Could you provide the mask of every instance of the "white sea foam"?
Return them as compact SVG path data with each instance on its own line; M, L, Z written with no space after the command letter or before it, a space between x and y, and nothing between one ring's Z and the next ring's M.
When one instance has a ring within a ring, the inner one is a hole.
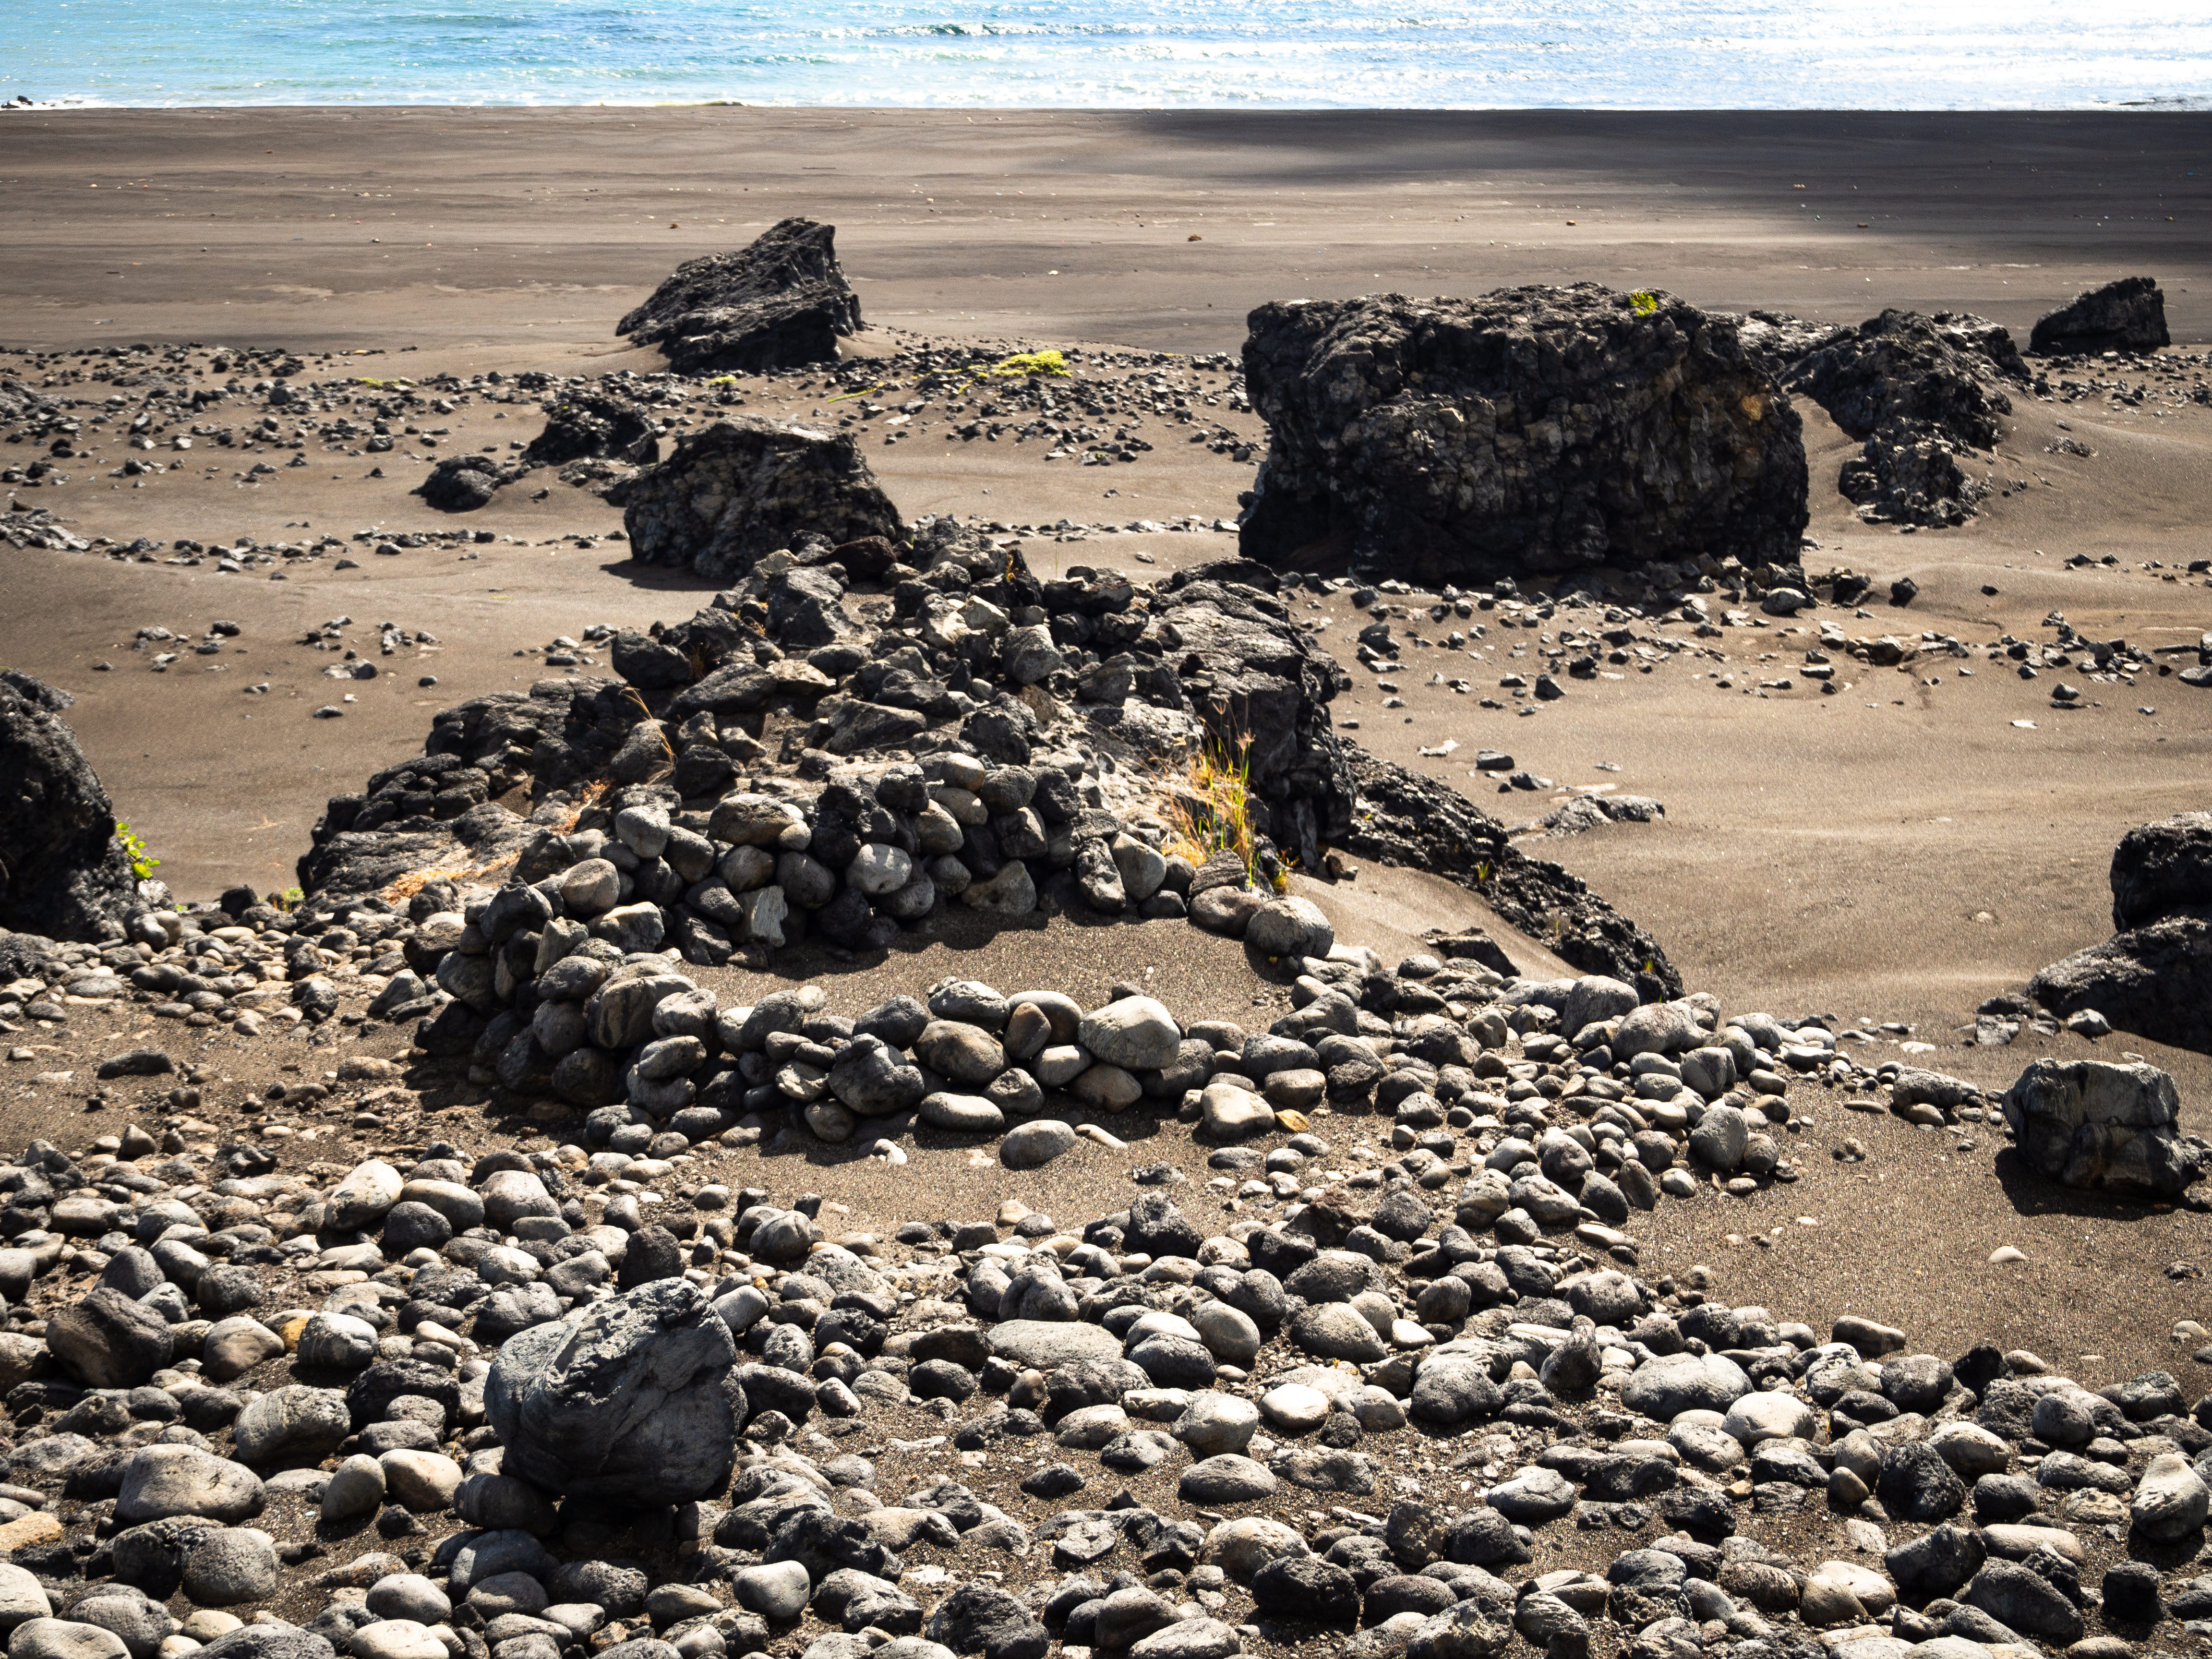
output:
M219 9L161 0L10 0L8 97L110 105L745 103L966 106L1806 108L2206 107L2212 100L2212 14L2197 0L2154 0L2093 9L2043 0L1477 0L1455 7L1375 0L635 0L635 3L573 3L566 0L230 0Z

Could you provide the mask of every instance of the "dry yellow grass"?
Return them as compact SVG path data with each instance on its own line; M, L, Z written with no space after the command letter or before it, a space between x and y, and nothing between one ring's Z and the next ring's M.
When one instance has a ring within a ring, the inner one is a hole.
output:
M1182 776L1164 781L1162 811L1174 831L1163 850L1200 865L1223 850L1233 852L1249 872L1254 870L1256 846L1249 790L1248 740L1210 740L1192 757Z
M383 890L381 896L388 902L398 903L409 900L433 881L448 880L459 883L478 881L511 866L514 860L507 859L473 866L432 867L410 872L398 878Z

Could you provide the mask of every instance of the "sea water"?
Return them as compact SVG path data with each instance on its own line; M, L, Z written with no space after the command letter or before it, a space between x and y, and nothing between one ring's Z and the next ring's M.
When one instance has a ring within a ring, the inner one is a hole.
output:
M2072 0L1765 0L1691 4L1644 0L5 0L0 98L109 105L641 104L727 100L768 105L1144 107L2040 108L2204 107L2212 103L2212 6L2201 0L2148 0L2084 8Z

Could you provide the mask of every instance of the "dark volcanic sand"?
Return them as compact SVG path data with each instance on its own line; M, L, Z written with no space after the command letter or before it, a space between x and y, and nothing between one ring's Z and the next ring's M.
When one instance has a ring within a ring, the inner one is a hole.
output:
M1234 352L1246 309L1266 298L1591 279L1843 321L1889 305L1981 311L2016 331L2087 285L2143 270L2164 282L2177 341L2212 339L2207 177L2186 177L2212 128L2202 116L989 115L674 110L7 113L12 257L0 265L9 346L185 340L378 350L356 373L655 368L611 338L612 321L681 258L740 242L787 212L830 218L872 322L927 335ZM1722 692L1686 662L1588 684L1526 720L1405 677L1407 708L1386 713L1368 675L1343 709L1377 751L1449 775L1508 819L1537 816L1544 797L1492 800L1466 772L1476 747L1499 746L1554 781L1657 795L1668 817L1544 847L1656 933L1691 984L1735 1008L1907 1020L1937 1048L1920 1061L2000 1086L2041 1049L1951 1047L1978 1000L2110 932L2104 870L2123 828L2203 801L2212 696L2172 683L2098 686L2077 714L1984 660L1842 673L1849 691L1745 694L1806 646L1773 631L1755 647L1731 634L1737 688ZM283 884L322 800L417 747L432 708L544 673L514 652L586 627L687 614L704 590L546 539L617 527L604 502L557 484L545 502L510 498L463 522L533 544L302 569L283 584L72 555L6 551L0 658L76 692L74 720L121 813L146 833L179 892ZM2159 1363L2194 1372L2167 1331L2207 1309L2201 1284L2161 1272L2205 1250L2201 1218L2119 1210L2012 1179L1987 1129L1975 1146L1842 1109L1810 1091L1796 1186L1674 1205L1640 1222L1652 1273L1711 1263L1717 1293L1820 1325L1845 1310L1872 1314L1946 1354L1983 1337L2028 1346L2093 1384ZM1857 524L1832 488L1847 444L1807 404L1819 569L1832 562L1921 583L1914 608L1844 623L1848 632L2034 637L2054 607L2087 634L2177 644L2212 626L2212 590L2139 568L2203 556L2212 411L2021 403L2000 471L2036 481L1960 531L1905 538ZM1250 467L1170 444L1109 475L934 435L868 453L901 507L1036 523L1232 514ZM252 487L220 472L20 492L86 535L289 538L445 526L406 492L420 471L316 465ZM956 973L1097 994L1147 969L1179 1013L1240 1018L1270 994L1232 946L1163 925L1012 933L831 978L841 1007ZM1115 1156L1088 1144L1043 1176L1012 1177L963 1148L922 1149L904 1169L717 1153L732 1177L829 1192L866 1229L918 1214L981 1215L1012 1194L1074 1223L1126 1202L1130 1165L1165 1158L1206 1178L1187 1136L1172 1124ZM289 639L338 614L436 632L434 690L394 674L336 722L307 718L338 688ZM1440 883L1374 870L1325 898L1350 939L1391 951L1480 908ZM145 675L129 640L151 621L196 635L216 616L244 623L236 670L274 686L244 708L232 676ZM1031 546L1031 557L1158 570L1231 550L1229 537L1176 534ZM223 1037L209 1052L211 1112L292 1064L334 1066L336 1048ZM11 1068L9 1133L84 1137L81 1089L26 1086ZM2119 1037L2046 1045L2060 1055L2143 1051L2180 1078L2190 1127L2205 1128L2209 1063ZM37 1068L64 1068L108 1046L107 1017L86 1014ZM455 445L535 430L455 420ZM2046 454L2059 417L2097 453ZM2073 552L2118 556L2118 568L2063 572ZM460 1107L455 1138L481 1145L481 1119ZM1499 672L1460 659L1480 696ZM1856 1135L1869 1162L1826 1156ZM2027 1264L1986 1265L2008 1243ZM1340 1145L1364 1125L1323 1121Z

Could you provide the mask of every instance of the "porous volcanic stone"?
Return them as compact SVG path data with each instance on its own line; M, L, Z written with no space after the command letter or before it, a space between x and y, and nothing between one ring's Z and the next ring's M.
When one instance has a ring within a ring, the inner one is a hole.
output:
M640 345L659 344L678 373L758 372L816 362L835 362L837 338L861 329L860 307L834 255L834 227L795 216L776 223L746 248L686 261L643 303L623 317L616 331Z
M2136 275L2081 294L2075 300L2040 318L2032 330L2029 349L2037 356L2154 350L2172 343L2164 313L2163 295L2154 278Z
M1806 463L1799 418L1762 366L1741 348L1735 319L1706 314L1668 295L1626 295L1585 283L1499 290L1474 300L1382 298L1265 304L1250 314L1243 362L1253 404L1270 425L1271 442L1240 537L1247 556L1280 562L1324 538L1346 541L1354 559L1419 583L1641 562L1727 550L1748 561L1793 559L1808 517Z
M505 1468L553 1492L639 1506L689 1501L718 1489L728 1480L745 1398L732 1373L737 1351L727 1328L697 1286L680 1279L658 1280L594 1306L579 1322L541 1324L509 1339L499 1351L485 1387L485 1412L505 1448Z
M66 939L97 938L102 922L119 921L137 905L137 884L129 856L117 837L115 811L67 723L57 716L72 702L69 696L17 671L0 672L0 928Z
M811 531L839 543L876 535L899 541L904 535L897 510L881 489L851 435L741 416L716 422L679 440L667 459L635 478L629 489L623 520L634 557L641 562L687 568L718 582L746 575L757 560Z

